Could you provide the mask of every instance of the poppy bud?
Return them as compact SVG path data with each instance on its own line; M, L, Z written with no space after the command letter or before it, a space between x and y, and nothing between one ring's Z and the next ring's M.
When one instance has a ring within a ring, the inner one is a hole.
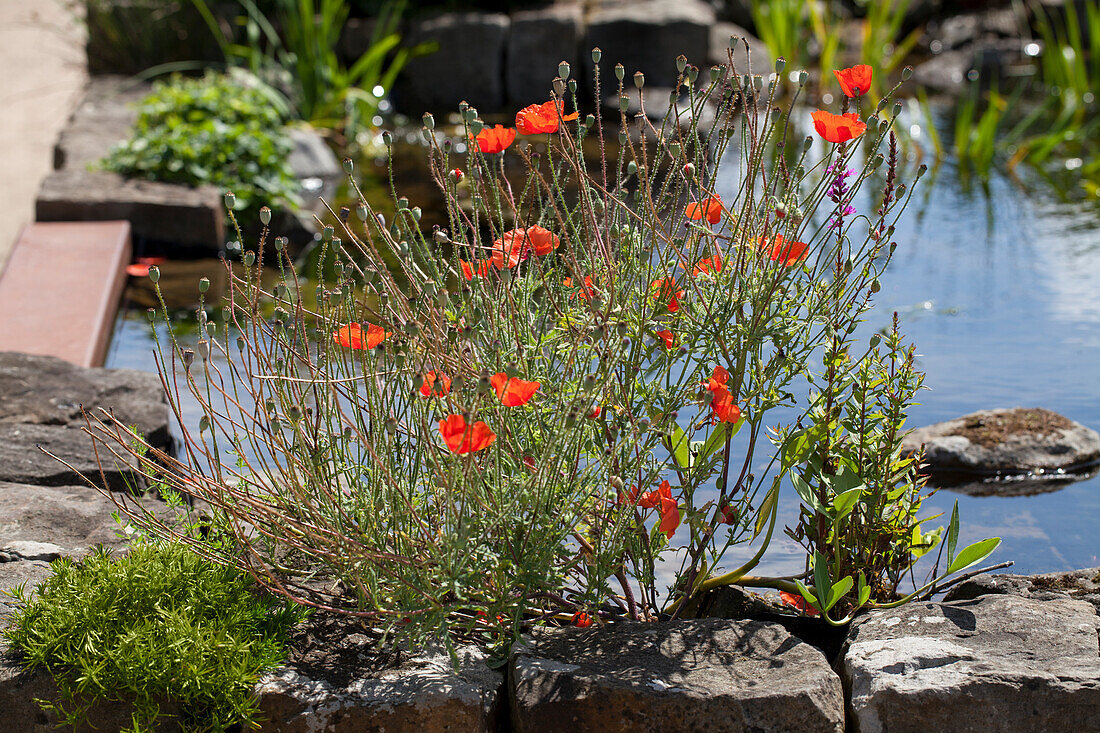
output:
M435 122L434 117L431 113L425 113L422 119L424 127L429 130L433 130L435 126Z
M785 204L779 203L775 208L775 216L779 219L785 218L787 214L787 210Z
M281 251L288 245L288 240L285 236L275 237L274 244L276 251Z
M349 175L353 173L354 169L354 161L350 158L344 158L342 162L343 169L345 173Z
M676 62L676 66L678 73L683 73L687 65L687 59L685 55L682 54L677 57Z
M624 483L620 476L610 476L609 483L612 488L616 490L620 490L624 487Z
M508 269L501 270L499 277L502 283L507 284L511 282L512 278L512 270Z
M394 417L390 417L385 420L385 427L388 432L392 434L396 433L398 425L397 421Z
M393 139L392 138L392 133L387 130L382 132L382 138L384 145L388 148L392 146Z
M465 175L461 169L456 168L451 171L450 174L452 180L455 184L459 183L464 179Z
M421 207L412 207L411 213L415 221L419 222L422 217L422 211Z
M870 348L875 348L880 344L881 338L879 334L874 334L870 339Z
M591 57L594 63L598 64L602 57L602 50L598 47L594 47L591 52Z
M229 191L224 194L224 202L227 209L232 210L235 206L236 201L235 196L233 192Z
M881 287L879 280L876 279L871 282L870 291L873 293L877 293L880 291Z
M695 173L695 166L691 163L689 163L684 165L682 170L683 174L686 178L690 178L694 177Z
M210 280L206 277L202 277L199 281L198 287L200 293L204 293L208 291L210 284Z
M566 416L565 424L567 428L571 428L575 425L577 416L575 412L571 411Z
M635 87L639 90L643 88L645 81L644 74L640 71L636 71L633 77Z
M627 141L627 135L626 131L620 131L618 136L619 144L622 145L626 145Z
M160 272L159 267L154 265L149 268L148 275L151 282L155 284L159 282L160 276Z
M813 141L812 137L807 136L804 141L804 150L808 151L812 145Z
M588 114L585 119L585 127L590 128L595 124L595 118L593 114Z

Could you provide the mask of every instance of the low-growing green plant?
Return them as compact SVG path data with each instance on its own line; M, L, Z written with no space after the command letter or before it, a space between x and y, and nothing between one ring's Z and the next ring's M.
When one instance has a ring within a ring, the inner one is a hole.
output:
M850 438L815 447L824 468L846 459L859 443L877 446L853 465L867 482L897 479L893 448L908 390L893 387L866 395L845 386L880 371L885 357L848 347L894 250L893 226L913 190L898 182L899 154L890 129L901 107L862 108L871 69L843 70L843 114L780 108L779 96L800 94L809 74L764 78L738 74L731 61L704 74L680 57L678 92L661 123L628 114L626 69L615 66L620 112L617 122L577 111L577 82L563 62L550 100L518 111L515 128L488 125L465 104L460 138L442 136L430 114L423 118L431 175L445 197L447 226L424 231L420 209L394 189L393 211L342 209L322 232L318 287L307 294L280 238L266 264L281 273L273 285L263 278L264 248L244 252L243 266L227 263L233 293L209 316L203 301L197 345L158 333L165 384L175 411L187 392L203 409L198 432L185 430L179 462L134 449L130 433L100 422L90 433L107 449L128 455L144 474L212 506L212 528L227 543L221 557L292 599L365 619L389 635L412 640L466 636L505 644L530 625L554 618L583 625L612 618L675 618L709 587L749 581L773 535L783 482L812 468L788 459L801 431L784 432L768 469L758 470L769 426L838 422L869 401L887 401L893 424L853 426ZM834 574L814 552L809 571L791 578L751 578L765 587L830 572L832 594L883 574L868 564L877 552L913 553L912 533L858 531L843 537L848 542L885 538L887 548L852 547ZM819 357L827 363L826 389L800 401L794 393ZM883 516L882 487L846 496L860 516ZM197 538L133 510L140 526L196 544ZM760 549L740 567L724 564L728 549L757 540ZM886 173L873 209L860 212L853 205L878 174ZM506 176L507 156L519 156L523 180ZM585 139L602 154L591 163L583 153ZM645 105L645 78L631 78ZM711 128L698 124L706 109L714 114ZM719 171L735 172L719 191ZM513 146L518 132L531 144Z
M108 701L133 702L132 731L151 730L165 717L160 705L169 701L179 709L179 722L185 730L225 730L236 724L253 725L259 714L253 688L260 675L283 661L287 631L306 616L305 609L256 591L252 579L231 568L216 565L181 544L136 541L122 557L100 547L79 563L65 557L52 563L52 573L31 596L21 586L10 592L17 607L4 634L22 654L25 667L49 671L57 683L61 699L38 701L68 725L79 725L95 705Z
M209 184L224 190L234 190L240 213L254 219L262 205L269 204L293 209L299 206L299 186L287 162L294 145L283 131L289 119L287 109L279 107L275 99L239 76L210 73L200 78L175 77L167 81L156 82L152 93L141 102L131 138L115 146L102 164L104 168L132 177L194 186Z

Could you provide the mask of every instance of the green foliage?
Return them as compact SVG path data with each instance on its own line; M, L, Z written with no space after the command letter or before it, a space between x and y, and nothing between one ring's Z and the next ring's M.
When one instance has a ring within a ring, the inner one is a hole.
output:
M118 144L102 163L105 168L128 176L191 185L211 184L224 191L234 191L239 211L251 221L262 206L298 207L298 183L286 162L294 145L283 132L288 116L287 111L261 89L236 76L209 73L198 79L175 76L170 81L156 83L152 94L142 101L131 139Z
M181 545L138 541L125 556L115 557L101 547L78 564L66 558L53 562L53 573L31 597L20 587L11 592L18 606L5 635L23 654L27 668L43 668L53 675L62 694L59 701L39 701L71 725L80 723L94 704L105 701L134 701L133 731L151 729L162 716L158 705L167 700L180 704L182 726L190 730L225 730L236 723L253 724L258 712L252 689L260 674L282 662L287 631L307 615L302 608L257 593L250 577L213 564Z

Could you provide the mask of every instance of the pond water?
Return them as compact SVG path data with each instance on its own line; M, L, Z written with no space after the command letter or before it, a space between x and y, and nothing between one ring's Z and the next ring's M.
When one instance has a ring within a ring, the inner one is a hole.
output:
M910 428L944 420L980 409L1022 406L1048 408L1094 428L1100 428L1100 199L1089 197L1068 173L1048 177L1024 169L1011 176L995 172L985 186L968 186L949 160L927 174L896 230L897 250L865 328L868 333L888 326L893 310L899 313L902 330L917 349L928 389L910 415ZM957 498L963 520L960 544L995 535L1005 540L989 562L1014 560L1013 572L1034 573L1100 565L1100 476L1047 493L1012 497L974 497L941 490L925 503L925 515L949 511ZM119 316L107 366L154 369L149 328L142 309L129 309ZM758 571L762 575L801 572L805 554L787 538L779 536ZM780 525L793 525L797 516L796 496L788 489L781 504ZM727 566L752 555L751 547L732 551ZM199 416L188 415L192 428Z

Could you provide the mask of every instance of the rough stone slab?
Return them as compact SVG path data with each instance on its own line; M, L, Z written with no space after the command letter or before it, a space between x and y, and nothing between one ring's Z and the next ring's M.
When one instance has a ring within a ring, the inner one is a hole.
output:
M624 732L670 731L828 731L838 733L844 730L844 704L841 683L820 651L792 637L777 623L705 619L657 624L624 623L601 628L537 630L526 643L515 646L510 663L512 722L515 731L581 731Z
M16 610L12 597L3 592L24 585L25 591L30 591L51 574L49 563L42 561L13 561L11 562L0 562L0 631L7 627L10 615ZM4 642L0 635L0 648Z
M132 77L110 76L98 76L90 79L83 98L59 135L54 147L54 170L84 170L100 161L113 145L129 137L131 129L138 115L137 104L151 92L152 87L149 82L135 81Z
M0 482L49 486L82 485L85 478L98 485L104 485L111 490L123 491L132 486L140 486L139 478L129 463L120 461L99 446L102 463L102 474L94 456L92 438L76 426L10 423L0 423ZM47 451L59 459L52 458L42 451Z
M59 555L80 557L94 546L101 545L114 549L120 549L125 543L117 534L120 528L111 515L118 509L114 502L95 489L85 486L38 486L0 482L0 560L6 555L26 560L53 560ZM159 513L166 509L167 504L150 496L126 500Z
M613 71L616 63L622 63L626 71L626 85L631 86L631 78L636 71L643 71L647 86L674 87L677 79L676 58L683 53L690 62L704 69L710 57L711 28L715 22L715 8L702 0L643 0L602 8L592 13L588 21L587 35L584 48L600 47L603 53L600 64L602 88L611 91L616 83ZM585 56L586 65L591 69L591 58Z
M410 60L400 75L394 90L394 99L400 109L416 119L424 112L454 112L463 99L482 112L492 112L501 108L504 98L504 57L510 22L508 15L495 13L461 12L436 14L412 19L405 40L407 47L433 41L439 45L436 52Z
M224 230L221 192L215 186L205 185L197 188L181 185L138 179L127 179L113 172L67 169L49 174L42 182L36 202L36 220L41 221L84 221L129 220L135 237L216 251L224 247Z
M988 595L1010 595L1039 600L1048 600L1056 598L1071 598L1091 603L1100 613L1100 567L1095 567L1064 572L1029 575L1001 574L982 574L969 579L949 589L945 596L945 601L969 600Z
M376 640L355 631L350 620L314 618L294 630L288 665L265 677L256 688L262 715L266 718L260 730L266 732L293 733L379 731L448 731L461 732L496 731L503 704L503 675L486 667L487 654L473 647L459 649L460 669L456 675L445 652L432 652L402 655L379 651Z
M155 374L127 369L82 368L54 357L11 352L0 352L0 425L21 423L44 426L77 427L85 425L80 406L91 412L101 408L111 410L118 421L128 426L135 426L150 444L164 450L170 445L169 414L159 377Z
M1017 733L1095 729L1100 717L1100 661L1097 632L1100 621L1089 603L1064 598L1040 601L1004 595L946 603L914 603L897 609L872 612L853 626L840 666L850 700L854 729L859 733L910 733L980 731L984 733Z
M1100 461L1100 433L1050 411L1039 408L1013 408L980 411L915 430L904 439L903 450L914 454L924 443L926 460L932 472L961 472L981 474L1039 472L1065 470Z
M557 76L558 63L565 61L571 65L571 76L581 73L584 67L578 61L578 44L581 36L582 18L580 5L559 5L542 9L517 12L512 15L505 68L507 98L520 107L550 99L553 79ZM592 49L583 49L586 54Z

